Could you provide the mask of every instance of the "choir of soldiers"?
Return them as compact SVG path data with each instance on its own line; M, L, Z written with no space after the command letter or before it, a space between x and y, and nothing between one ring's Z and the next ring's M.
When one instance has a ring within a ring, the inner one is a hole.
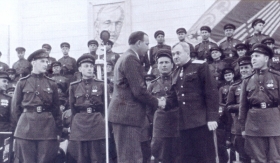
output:
M280 130L279 92L280 86L280 48L275 46L275 39L261 33L265 22L261 19L255 19L252 24L254 34L246 39L244 43L234 38L234 32L236 28L233 24L224 24L224 32L226 39L218 45L210 41L211 33L211 28L205 25L200 28L202 42L194 46L185 40L187 32L185 28L180 28L176 30L179 42L172 47L165 44L165 33L161 29L153 33L158 45L150 48L149 53L137 56L143 68L144 87L153 97L166 99L166 107L160 107L150 106L146 108L146 117L143 123L141 143L143 162L149 162L152 155L155 162L174 163L183 162L187 159L191 162L201 161L206 163L215 161L214 157L206 157L206 155L213 155L218 151L219 163L232 162L237 159L235 153L239 153L239 160L245 163L250 163L252 159L259 163L270 161L279 162ZM70 44L64 41L60 46L64 56L57 61L50 54L52 47L48 44L43 44L41 49L34 52L25 59L25 48L21 47L15 48L19 59L11 68L6 64L0 61L0 86L1 104L0 131L14 131L15 143L15 159L22 163L53 162L59 150L59 141L69 140L66 158L62 161L73 162L96 162L101 163L105 162L105 146L104 99L106 95L110 103L115 87L114 69L121 55L112 51L114 43L110 40L104 43L107 54L106 60L107 64L108 92L104 92L104 81L97 79L95 60L99 59L96 53L100 45L95 39L87 42L89 52L81 55L77 61L69 56ZM117 158L120 151L116 150L112 126L110 126L110 162L117 162ZM217 138L215 145L208 142L213 139L212 130L216 130ZM120 127L114 124L115 130L120 130ZM196 141L201 141L200 145L195 145ZM206 149L198 151L197 147ZM121 135L117 135L116 139L120 139ZM198 110L207 107L205 111ZM206 115L206 120L200 116ZM188 107L192 110L183 110ZM100 59L105 59L101 54ZM151 71L147 73L151 66Z

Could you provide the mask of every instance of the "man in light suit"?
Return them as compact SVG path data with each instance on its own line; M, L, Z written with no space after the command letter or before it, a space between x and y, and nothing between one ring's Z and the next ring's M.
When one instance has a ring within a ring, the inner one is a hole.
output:
M145 125L147 119L146 114L145 105L149 105L150 107L157 108L158 106L163 107L165 104L164 100L159 100L148 93L144 78L144 69L142 66L140 59L148 51L149 45L149 40L148 35L141 31L137 31L132 33L129 38L128 43L129 41L130 48L120 57L115 66L114 73L114 90L111 101L109 107L109 120L112 124L114 136L116 144L117 153L118 157L118 162L125 163L143 163L143 157L141 149L141 142L145 139L145 135L141 134L142 130Z

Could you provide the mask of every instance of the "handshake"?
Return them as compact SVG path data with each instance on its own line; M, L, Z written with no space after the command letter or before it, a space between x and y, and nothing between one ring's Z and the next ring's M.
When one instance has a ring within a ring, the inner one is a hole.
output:
M166 105L166 98L164 97L160 97L162 98L158 98L158 107L162 109L164 109Z

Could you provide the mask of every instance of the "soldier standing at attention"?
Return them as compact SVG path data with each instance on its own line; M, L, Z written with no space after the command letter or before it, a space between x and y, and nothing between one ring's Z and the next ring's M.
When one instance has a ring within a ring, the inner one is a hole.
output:
M15 156L21 163L48 163L53 161L57 154L59 147L58 139L61 133L62 127L61 113L59 107L59 100L56 82L44 75L47 69L48 61L48 54L43 48L34 52L28 57L28 61L31 62L33 67L31 75L29 75L20 79L16 87L11 109L13 119L12 123L12 127L15 128L14 137L16 138L15 149Z
M152 72L150 73L156 76L159 76L159 72L157 68L156 59L156 57L155 59L157 53L160 49L164 49L171 50L171 47L168 45L164 44L165 40L165 35L164 31L160 30L159 30L154 33L154 37L156 40L157 41L157 45L153 47L152 46L149 52L149 55L150 65L152 68Z
M269 37L267 38L263 40L262 39L262 44L264 44L271 48L273 52L273 56L271 60L269 62L269 67L270 67L278 71L280 71L280 49L279 47L275 47L275 40L271 37Z
M209 63L212 61L209 61L210 56L211 52L210 54L210 49L213 47L218 47L218 45L216 43L209 41L209 39L211 35L211 28L208 26L202 26L200 29L201 34L202 38L202 42L195 46L195 50L197 53L197 59L200 60L204 60L208 62Z
M231 63L237 58L237 56L235 46L236 45L243 42L240 42L242 41L233 38L234 32L236 28L233 24L226 24L224 27L224 31L226 38L226 40L221 43L220 44L219 46L222 52L225 57L226 62Z
M241 130L242 128L240 123L238 120L239 110L240 96L241 86L242 80L238 80L238 81L231 85L229 89L229 92L227 98L226 106L227 110L231 115L233 121L231 127L231 144L233 145L233 149L234 149L239 153L240 161L242 161L242 163L251 163L251 159L246 153L244 147L245 140L242 136L241 134ZM240 72L242 79L243 79L251 75L253 70L251 62L251 57L247 56L244 56L240 58L239 57L238 64L240 68Z
M98 57L96 53L97 50L99 46L98 42L95 40L89 40L87 44L88 45L89 53L85 53L85 54L89 54L93 55L93 56L95 59L96 61L98 58Z
M10 67L5 63L0 61L0 71L4 71L4 72ZM2 54L0 51L0 56L1 58Z
M31 62L29 62L24 58L25 52L26 51L25 48L21 47L20 47L16 48L16 49L18 56L19 60L13 64L12 68L16 70L16 74L17 80L22 77L24 77L28 75L29 74L30 74L32 67L30 63Z
M62 75L69 79L70 82L74 80L74 74L77 70L76 60L73 58L69 56L70 44L66 42L62 42L64 43L61 43L60 47L61 47L63 53L63 57L58 60L62 65L62 69L61 71Z
M152 108L154 114L153 123L153 134L151 146L152 155L162 163L176 163L178 160L178 148L177 150L179 133L178 123L178 119L179 115L178 108L172 108L171 110L167 110L159 108ZM148 90L151 94L158 98L165 97L167 96L167 92L171 87L171 72L173 68L173 64L171 51L166 49L162 49L157 52L156 58L159 71L160 75L157 79L153 80L151 84L149 85ZM177 140L177 145L176 143Z
M77 81L70 84L69 93L69 102L70 108L72 112L72 122L70 127L71 131L69 140L73 143L68 149L70 154L76 159L78 163L105 163L105 132L104 109L104 100L105 96L104 87L104 82L93 78L94 76L94 68L95 60L92 55L86 54L88 55L82 55L77 61L79 71L82 73L82 80Z
M254 33L250 36L246 38L245 44L247 45L250 50L252 50L252 46L257 43L261 43L262 40L270 36L263 34L262 35L262 31L264 27L265 21L261 19L255 19L252 23L252 28L254 29Z
M280 156L279 152L280 144L280 107L279 109L280 98L279 94L280 90L280 75L279 71L268 68L268 61L272 58L273 54L272 50L264 44L256 44L252 47L251 56L251 62L255 71L253 74L244 79L242 83L240 96L239 119L242 126L245 126L245 131L242 127L242 135L246 135L245 142L245 150L257 163L274 162L280 162Z
M56 59L52 57L50 57L50 53L52 49L52 47L48 44L43 44L42 47L42 49L46 49L44 50L48 53L49 57L48 67L47 71L47 75L50 75L52 73L52 69L51 64L56 61Z

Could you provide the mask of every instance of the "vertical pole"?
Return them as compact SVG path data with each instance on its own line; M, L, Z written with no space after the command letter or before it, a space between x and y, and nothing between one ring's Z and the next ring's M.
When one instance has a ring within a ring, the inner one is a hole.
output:
M10 67L11 67L10 62L10 25L8 25L8 41L7 46L8 44L7 48L8 46L7 51L7 63L9 66Z

